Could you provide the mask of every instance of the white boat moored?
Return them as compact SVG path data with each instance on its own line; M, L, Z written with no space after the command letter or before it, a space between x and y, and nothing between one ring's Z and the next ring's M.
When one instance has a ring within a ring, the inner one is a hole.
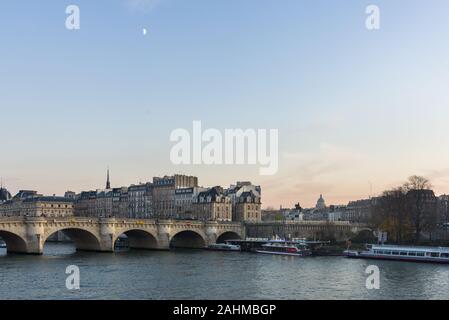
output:
M409 246L387 245L367 245L366 250L360 251L348 250L344 251L344 255L349 258L358 258L402 261L417 262L449 263L449 248L445 247L431 247Z

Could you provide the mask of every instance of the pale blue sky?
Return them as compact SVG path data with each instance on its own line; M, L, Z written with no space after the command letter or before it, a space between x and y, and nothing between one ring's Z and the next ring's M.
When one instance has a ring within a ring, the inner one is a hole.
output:
M119 186L149 180L152 176L177 172L198 175L203 185L229 184L237 180L249 180L262 185L265 205L290 206L297 201L311 206L322 192L329 203L341 203L370 195L370 181L375 193L400 183L413 173L430 176L438 193L449 193L449 87L449 3L445 0L419 1L303 0L203 0L27 1L2 1L0 13L0 121L2 136L0 174L13 193L22 188L31 188L49 194L103 187L106 167L110 165L113 185ZM277 176L259 177L257 167L175 167L169 162L170 132L179 127L191 130L192 120L201 120L205 128L278 128L280 137L280 168ZM81 8L81 30L74 32L65 29L65 7L75 3ZM368 4L377 4L381 11L381 29L372 33L365 28L365 9ZM148 28L148 34L143 37L142 28Z

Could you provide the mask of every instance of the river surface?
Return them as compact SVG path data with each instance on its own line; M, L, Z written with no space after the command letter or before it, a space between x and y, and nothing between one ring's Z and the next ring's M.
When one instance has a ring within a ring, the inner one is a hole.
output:
M0 249L0 299L449 299L449 265L410 263L387 261L352 260L341 257L319 257L303 258L232 252L215 252L198 250L148 251L124 251L113 253L99 253L77 252L71 244L51 244L46 244L43 256L7 255L5 249ZM70 265L77 265L80 271L80 289L71 291L66 288L66 268ZM380 289L367 290L366 285L366 267L376 264L380 271Z

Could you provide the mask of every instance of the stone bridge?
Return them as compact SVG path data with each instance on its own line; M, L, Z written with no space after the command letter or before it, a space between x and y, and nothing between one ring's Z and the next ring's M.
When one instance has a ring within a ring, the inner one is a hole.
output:
M0 236L6 243L8 252L32 254L42 254L45 242L52 235L59 231L67 235L75 243L77 250L82 250L104 252L113 252L115 241L124 233L128 238L130 248L141 249L167 250L171 247L203 248L210 244L232 239L245 239L245 228L241 223L233 222L209 222L178 220L157 220L151 219L145 220L117 218L84 218L80 217L60 218L26 217L9 217L0 219Z
M299 238L304 238L322 240L334 239L338 241L344 241L354 237L355 236L364 231L372 233L372 230L365 225L346 221L331 222L325 221L266 221L268 222L246 223L246 233L247 237L261 238L272 237L274 234L282 237Z

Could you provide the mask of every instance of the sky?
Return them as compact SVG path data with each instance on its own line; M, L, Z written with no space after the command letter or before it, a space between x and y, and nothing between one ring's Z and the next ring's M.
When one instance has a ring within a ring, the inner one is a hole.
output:
M349 201L373 196L402 183L411 175L423 175L430 179L437 194L449 193L449 89L449 4L446 0L344 1L314 0L106 0L38 1L2 0L0 18L0 174L6 187L13 193L21 189L33 189L45 194L62 194L67 190L79 191L104 188L108 165L113 187L151 181L152 177L180 173L198 175L200 184L205 186L224 185L249 180L262 187L263 207L291 207L298 202L304 207L313 206L321 193L329 204L345 204ZM178 127L191 131L194 120L201 120L203 128L279 129L279 171L273 176L259 176L259 167L252 165L174 165L170 160L170 133ZM365 27L366 7L372 3L380 8L380 30L370 30ZM66 7L72 3L80 7L80 30L66 30Z

